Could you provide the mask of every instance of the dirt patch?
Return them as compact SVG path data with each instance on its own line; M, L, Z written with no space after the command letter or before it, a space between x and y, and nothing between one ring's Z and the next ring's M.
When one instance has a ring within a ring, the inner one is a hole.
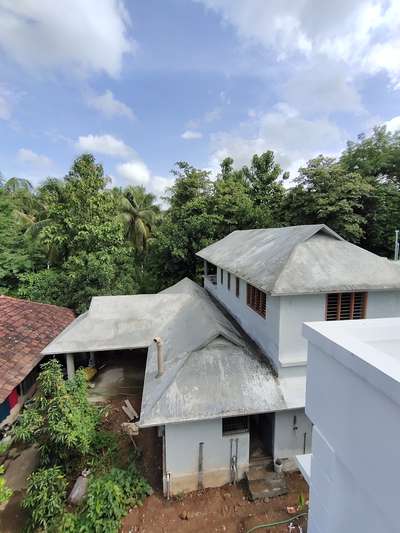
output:
M288 487L289 491L287 495L271 499L268 501L252 502L248 500L244 482L237 486L228 485L217 489L212 489L191 493L181 498L174 498L168 501L159 492L147 499L143 507L132 509L123 522L122 533L187 533L212 532L243 533L255 525L278 520L289 518L286 507L296 505L300 494L308 498L308 487L300 473L296 472L287 475ZM281 533L289 531L287 525L274 528L274 533Z

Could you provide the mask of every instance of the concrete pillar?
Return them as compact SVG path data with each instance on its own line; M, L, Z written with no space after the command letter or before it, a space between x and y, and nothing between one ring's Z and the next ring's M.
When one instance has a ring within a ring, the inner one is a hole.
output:
M73 354L66 354L67 373L68 379L72 379L74 377L75 371L74 357Z
M95 356L94 352L89 352L89 361L88 366L92 368L95 367Z

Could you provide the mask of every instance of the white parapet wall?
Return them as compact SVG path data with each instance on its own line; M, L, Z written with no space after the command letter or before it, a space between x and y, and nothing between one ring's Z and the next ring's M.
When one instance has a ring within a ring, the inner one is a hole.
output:
M314 425L311 462L309 533L335 533L339 531L355 533L385 533L400 531L399 505L400 447L400 318L305 324L304 333L309 342L306 405L306 412Z
M210 420L169 424L165 426L165 474L169 479L171 495L198 489L199 477L199 451L200 443L203 443L203 473L202 478L204 487L216 487L231 482L230 460L231 456L231 439L233 439L233 454L236 449L236 439L238 439L238 479L242 478L249 467L249 433L240 433L223 436L222 429L222 419Z

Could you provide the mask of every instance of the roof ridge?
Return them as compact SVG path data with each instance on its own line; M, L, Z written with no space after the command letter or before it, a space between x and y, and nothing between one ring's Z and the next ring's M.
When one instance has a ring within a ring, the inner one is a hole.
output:
M310 235L306 236L300 241L295 244L290 251L278 272L276 276L270 291L272 293L275 287L278 283L280 278L283 274L286 268L299 245L300 245L314 237L316 234L323 230L329 235L333 236L339 240L344 241L342 237L332 230L325 224L316 224L318 225L303 225L308 227L313 226L315 229Z

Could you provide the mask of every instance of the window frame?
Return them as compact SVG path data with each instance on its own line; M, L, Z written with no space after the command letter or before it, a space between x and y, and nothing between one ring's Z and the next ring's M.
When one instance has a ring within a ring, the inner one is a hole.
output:
M249 433L250 429L250 423L248 415L241 415L243 416L226 417L222 419L222 436L231 436L233 435Z
M247 283L247 291L246 298L247 306L249 307L254 311L260 316L265 319L267 316L267 301L266 293L255 287L249 283Z
M365 319L367 314L368 292L366 291L354 291L350 292L345 292L327 293L325 300L325 321L346 320L356 320ZM350 296L350 300L346 302L342 295ZM348 316L342 317L342 310L343 314L347 312ZM357 298L362 298L358 303L356 300ZM333 304L331 299L337 299ZM336 309L332 309L332 305L336 307ZM348 311L345 310L348 306ZM356 312L357 316L354 316Z

